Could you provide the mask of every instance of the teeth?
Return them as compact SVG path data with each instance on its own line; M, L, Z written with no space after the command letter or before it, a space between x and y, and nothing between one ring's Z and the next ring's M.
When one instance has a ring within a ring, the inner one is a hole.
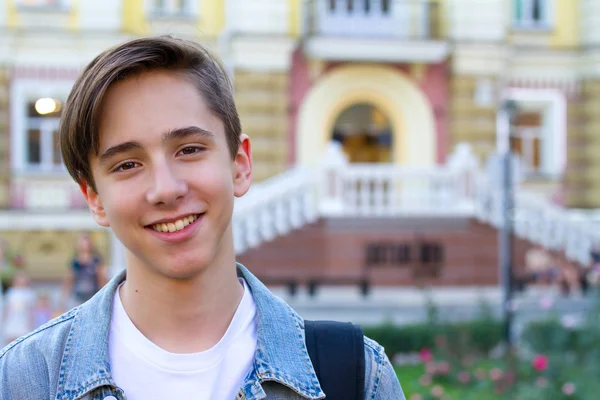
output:
M173 232L181 230L196 220L199 217L196 215L191 215L186 217L185 217L172 223L162 223L153 225L152 227L155 231L162 232Z

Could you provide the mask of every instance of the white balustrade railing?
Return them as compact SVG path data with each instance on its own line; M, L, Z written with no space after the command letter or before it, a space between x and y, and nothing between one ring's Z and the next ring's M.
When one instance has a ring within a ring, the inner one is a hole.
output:
M367 216L433 214L445 214L472 213L472 201L461 192L463 175L458 172L445 167L406 167L389 164L353 164L341 169L327 171L323 190L325 194L321 210L322 214L333 216L347 216L360 215Z
M427 39L431 37L430 24L431 16L437 12L438 6L437 2L426 0L372 0L368 3L356 0L305 0L304 13L313 21L308 27L311 34L334 37L367 37L413 39Z
M70 177L61 177L54 179L43 177L36 178L32 177L23 178L20 177L11 182L10 188L10 208L15 209L38 210L66 210L86 208L86 203L78 187Z
M406 167L389 164L349 164L339 145L331 143L322 165L316 170L296 168L256 185L243 197L236 199L233 220L234 241L236 252L240 253L316 220L319 216L338 217L421 215L455 215L471 216L473 212L473 202L468 193L471 171L464 167L464 162L453 162L447 166L419 167Z
M536 193L530 193L516 187L513 198L513 204L509 213L512 223L514 234L518 237L540 245L550 250L564 252L567 259L587 265L591 262L590 254L594 245L600 242L600 235L592 222L584 219L574 220L569 211L553 203L548 199ZM501 192L498 185L494 185L488 177L481 173L477 179L475 201L475 216L480 220L499 228L504 224L502 212Z
M240 253L248 249L298 228L317 219L317 186L314 174L302 169L292 169L265 182L256 185L244 196L236 200L234 208L233 223L234 242L236 253Z
M479 165L469 146L459 145L444 166L413 167L390 164L349 164L338 144L332 142L321 166L315 170L295 168L255 186L235 203L233 223L235 249L238 254L313 221L320 217L358 217L445 216L473 217L499 228L503 225L501 193L497 177L488 175ZM564 252L567 258L585 265L589 264L591 248L600 241L600 235L592 222L585 219L575 220L570 212L545 198L515 186L514 203L510 213L515 235L552 250Z

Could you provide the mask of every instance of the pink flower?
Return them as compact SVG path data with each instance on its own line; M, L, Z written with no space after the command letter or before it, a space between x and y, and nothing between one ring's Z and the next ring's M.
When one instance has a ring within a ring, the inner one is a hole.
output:
M490 379L494 380L492 381L497 381L501 380L504 374L502 370L498 368L493 368L490 372Z
M431 388L431 395L438 398L442 396L444 394L444 390L442 386L438 385L435 386Z
M549 296L544 296L540 301L540 306L543 310L547 310L551 308L553 304L553 301L551 297Z
M538 377L536 380L536 386L539 388L545 388L548 384L548 382L547 378L543 377Z
M461 383L465 384L469 383L471 377L470 376L469 372L465 371L461 371L458 375L458 379Z
M577 324L577 319L575 316L571 315L566 315L561 318L561 325L567 329L571 329L574 328Z
M533 358L532 363L532 365L535 370L539 372L541 372L547 369L549 364L548 357L544 355L537 355Z
M566 382L562 387L562 392L567 396L571 396L575 393L576 389L574 384L570 382Z
M419 353L419 357L420 359L423 363L427 363L432 360L432 355L431 351L427 348L423 348Z
M431 376L427 375L424 375L419 378L419 383L423 386L427 386L431 385L432 381Z
M430 362L426 364L426 373L430 375L435 375L437 372L437 367L435 363L434 362Z
M422 395L417 393L418 394L413 394L410 398L410 400L423 400L423 396Z
M505 372L504 376L504 380L506 384L510 386L515 384L516 380L516 373L512 371L509 370Z
M445 361L442 361L437 364L437 372L444 375L449 373L451 368L449 363Z

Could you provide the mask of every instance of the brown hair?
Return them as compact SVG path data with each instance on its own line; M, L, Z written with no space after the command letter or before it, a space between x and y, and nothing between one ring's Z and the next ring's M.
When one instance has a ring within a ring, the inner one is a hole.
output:
M233 158L237 152L240 141L241 127L234 101L232 84L225 69L217 57L197 43L168 36L135 39L107 50L96 57L83 71L75 83L66 103L62 116L60 127L60 143L63 159L69 173L78 183L85 182L96 190L89 162L91 152L98 156L99 148L99 119L104 97L111 85L135 75L145 72L159 70L167 70L180 75L194 84L203 96L212 112L222 120L230 153Z

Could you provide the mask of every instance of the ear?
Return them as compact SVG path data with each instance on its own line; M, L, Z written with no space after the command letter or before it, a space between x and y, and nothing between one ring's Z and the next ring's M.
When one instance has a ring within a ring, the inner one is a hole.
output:
M234 160L233 172L234 194L237 197L241 197L249 190L252 180L252 159L250 138L245 134L240 134L240 145Z
M109 227L110 225L100 198L96 192L89 186L87 182L82 181L79 185L81 191L94 217L94 218L99 225L105 227Z

